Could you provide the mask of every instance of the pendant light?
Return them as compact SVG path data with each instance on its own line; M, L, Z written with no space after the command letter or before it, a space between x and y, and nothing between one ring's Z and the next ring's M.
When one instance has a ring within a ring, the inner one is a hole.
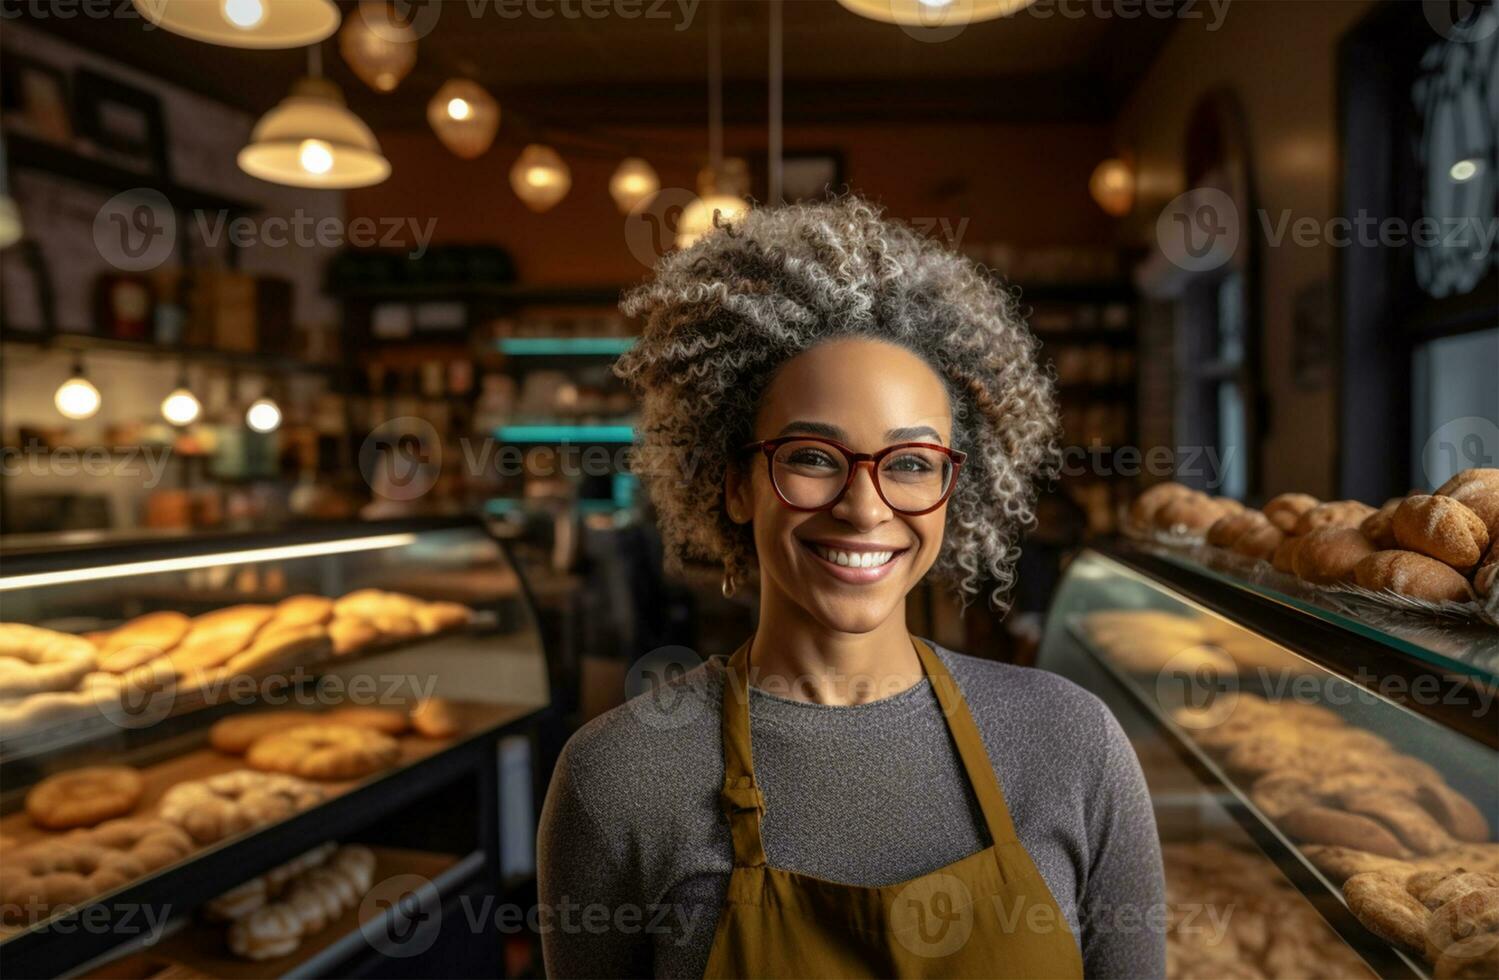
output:
M240 48L265 49L295 48L317 43L333 34L340 22L340 13L332 0L134 0L134 8L150 23L165 30L202 42Z
M903 26L926 28L943 28L961 26L1006 16L1024 9L1036 0L837 0L842 6L854 13L873 20Z
M463 159L473 159L482 155L490 148L500 125L501 106L482 86L468 79L452 79L445 83L428 103L427 114L428 122L441 142L453 153Z
M566 163L554 149L542 144L531 144L525 147L510 171L510 181L515 194L532 210L540 214L553 207L565 197L571 187L571 173Z
M659 176L647 161L639 157L628 157L621 161L609 180L609 191L621 214L630 214L633 210L647 202L660 190Z
M339 51L356 76L377 92L391 93L414 67L417 57L417 35L410 25L393 15L386 0L361 0L355 16L348 18L339 34Z
M75 357L70 377L59 386L54 395L54 407L64 417L71 420L83 420L93 417L100 409L102 402L100 392L86 377L81 355Z
M9 193L4 143L0 140L0 249L17 242L23 236L23 226L18 206Z
M342 94L335 84L321 77L320 52L316 46L309 49L309 74L295 84L290 95L262 117L253 130L250 143L238 154L238 166L249 175L277 184L318 189L342 189L375 185L389 177L391 167L369 127L346 108Z
M265 396L257 399L248 406L245 417L246 426L257 433L266 434L276 431L281 425L283 418L283 414L279 406L272 398Z
M186 366L180 370L176 387L161 402L160 409L162 417L173 426L183 427L190 425L200 417L202 410L201 402L190 389Z
M676 244L679 249L688 248L715 229L717 223L737 218L748 210L748 203L742 195L747 193L747 167L742 160L724 161L722 151L722 74L721 35L717 5L709 5L709 164L698 176L699 197L684 208L677 221Z
M1135 176L1133 170L1127 162L1116 157L1102 161L1093 171L1089 183L1089 191L1100 208L1111 216L1122 217L1129 214L1133 207L1135 191Z

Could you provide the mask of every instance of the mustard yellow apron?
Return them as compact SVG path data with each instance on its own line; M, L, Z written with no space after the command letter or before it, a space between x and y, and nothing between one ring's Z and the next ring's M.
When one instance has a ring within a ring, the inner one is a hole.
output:
M1066 920L1037 869L1016 836L1008 807L975 723L952 676L927 644L912 640L936 694L986 822L991 847L904 883L873 887L843 884L767 866L759 821L766 805L753 776L748 703L748 642L729 661L722 716L725 774L721 800L730 825L734 850L732 874L705 974L709 978L911 977L1034 978L1082 978L1081 955Z

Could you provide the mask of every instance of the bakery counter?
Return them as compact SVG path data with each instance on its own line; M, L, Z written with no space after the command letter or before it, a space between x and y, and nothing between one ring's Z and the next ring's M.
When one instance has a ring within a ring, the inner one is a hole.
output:
M1430 657L1411 653L1402 641L1361 630L1342 630L1325 617L1225 588L1223 583L1127 547L1085 552L1070 567L1051 610L1038 664L1081 683L1106 701L1136 746L1156 805L1174 903L1185 888L1208 896L1208 907L1265 908L1265 894L1290 909L1314 910L1318 929L1298 924L1303 951L1270 950L1259 930L1230 942L1189 933L1174 947L1171 975L1282 975L1299 961L1298 976L1360 976L1329 964L1356 960L1362 971L1380 976L1489 976L1499 953L1499 849L1493 835L1499 816L1499 718L1484 677L1438 668ZM1470 928L1495 940L1488 944L1456 941ZM1451 903L1471 890L1485 893L1465 906ZM1229 969L1226 953L1248 952ZM1229 875L1208 875L1213 867L1238 869Z

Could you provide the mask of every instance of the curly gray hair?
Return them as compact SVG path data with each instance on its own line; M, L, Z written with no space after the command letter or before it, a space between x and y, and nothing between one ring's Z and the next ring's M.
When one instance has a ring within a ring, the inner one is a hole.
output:
M1056 475L1059 463L1057 411L1052 377L1038 365L1038 343L1017 314L1015 298L977 265L883 216L877 207L852 195L833 202L758 209L659 262L654 279L630 292L620 305L626 315L644 318L642 338L614 367L643 399L637 466L657 509L670 564L692 559L721 561L729 575L747 580L754 556L751 529L728 520L723 503L724 475L751 436L759 399L778 368L791 357L829 339L859 335L903 346L927 361L945 381L953 401L953 445L970 456L948 506L944 543L934 569L966 602L977 596L985 579L995 583L990 602L1005 609L1022 532L1034 524L1035 482Z

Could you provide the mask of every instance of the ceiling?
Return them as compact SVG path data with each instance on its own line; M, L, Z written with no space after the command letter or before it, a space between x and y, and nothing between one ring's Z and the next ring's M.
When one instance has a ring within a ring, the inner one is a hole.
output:
M420 42L418 65L394 93L380 96L361 84L343 64L333 39L322 44L327 73L342 85L354 110L378 130L423 127L425 102L443 81L454 75L472 76L491 90L505 106L539 123L701 125L706 111L706 79L711 21L720 20L725 74L725 113L729 122L765 119L770 4L765 0L428 0L416 23L432 25ZM831 0L784 0L785 119L789 123L830 121L1094 121L1112 118L1176 24L1175 19L1074 16L1088 6L1042 7L1007 19L975 24L941 43L919 40L900 28L855 16ZM307 61L302 51L251 51L206 45L167 33L135 19L37 19L36 25L111 57L250 112L261 113L281 98ZM355 14L353 0L338 0L347 17Z

